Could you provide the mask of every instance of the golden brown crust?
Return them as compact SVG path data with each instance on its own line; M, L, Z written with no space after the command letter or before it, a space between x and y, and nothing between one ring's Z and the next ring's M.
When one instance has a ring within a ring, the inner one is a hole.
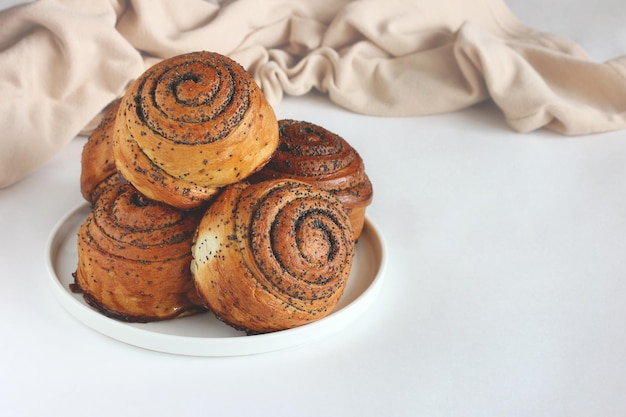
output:
M358 152L343 138L320 126L308 122L289 120L279 120L279 146L269 163L253 177L255 181L273 178L288 178L306 182L317 186L334 194L342 203L350 215L355 241L360 236L363 227L366 207L373 201L373 190L371 182L365 172L364 164Z
M115 118L121 101L118 99L111 103L104 111L103 117L98 125L89 137L83 148L81 158L81 165L80 188L83 198L92 204L94 199L93 192L99 184L117 171L113 154L112 134L114 129Z
M242 180L262 167L272 155L278 143L278 126L273 110L254 81L240 65L228 58L215 53L197 52L178 56L165 60L151 68L132 84L124 96L116 121L114 149L118 169L138 190L150 198L181 208L197 207L213 198L219 188Z
M190 270L192 237L203 212L197 211L185 211L148 199L117 175L113 175L99 186L99 195L94 204L94 208L80 227L78 237L78 266L75 275L75 284L84 294L87 301L108 316L127 321L153 321L179 317L203 310L201 301L196 293Z
M292 328L321 318L329 314L336 305L344 290L350 271L354 255L354 243L351 226L346 211L336 198L329 193L311 185L293 180L271 180L252 185L242 182L226 187L207 210L197 230L193 248L192 273L199 293L207 305L221 320L234 327L252 333L267 332Z

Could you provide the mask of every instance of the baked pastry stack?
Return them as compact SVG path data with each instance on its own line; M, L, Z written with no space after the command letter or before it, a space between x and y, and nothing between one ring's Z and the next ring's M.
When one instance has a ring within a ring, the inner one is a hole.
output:
M208 309L226 324L253 334L293 328L329 315L343 294L352 266L356 241L364 220L352 220L356 213L363 214L373 195L359 155L345 142L334 135L327 145L347 151L333 157L344 162L328 162L328 152L315 153L307 164L330 164L346 175L358 172L360 181L325 177L317 182L294 177L261 174L271 161L276 165L291 165L281 151L290 146L283 138L293 130L313 130L325 137L321 127L289 121L279 121L257 85L239 64L219 54L199 51L162 61L134 81L120 101L113 104L84 147L81 165L81 192L93 209L79 230L78 249L79 258L74 287L89 303L108 316L127 321L153 321L180 317ZM346 195L362 197L358 208Z

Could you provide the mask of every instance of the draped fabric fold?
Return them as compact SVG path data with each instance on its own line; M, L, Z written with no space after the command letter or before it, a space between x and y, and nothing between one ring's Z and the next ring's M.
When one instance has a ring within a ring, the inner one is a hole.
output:
M278 104L284 95L302 95L314 89L327 94L329 99L351 111L380 116L414 116L454 111L490 98L501 108L508 124L517 131L527 132L544 127L563 134L578 135L621 129L626 126L626 56L602 63L592 62L578 45L567 39L534 30L520 22L501 0L322 0L313 2L304 0L183 0L175 2L164 0L39 0L0 12L0 110L3 136L0 142L0 186L8 186L38 167L75 136L92 126L103 108L122 93L129 83L153 63L178 54L203 50L219 52L241 63L252 75L272 104Z

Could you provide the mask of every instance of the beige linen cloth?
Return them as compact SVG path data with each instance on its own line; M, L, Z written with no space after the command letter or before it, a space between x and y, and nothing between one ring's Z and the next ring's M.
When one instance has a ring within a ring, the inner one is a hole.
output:
M103 108L122 93L129 82L159 60L183 53L205 49L227 55L242 64L254 77L272 104L277 104L284 94L301 95L315 89L327 94L332 101L352 111L373 115L396 116L423 115L457 110L490 98L500 107L510 127L523 133L543 127L565 134L584 134L620 129L626 126L626 57L599 64L591 61L580 47L568 40L531 29L517 20L501 0L257 0L215 1L199 0L42 0L3 11L0 16L0 186L10 185L39 166L94 121Z

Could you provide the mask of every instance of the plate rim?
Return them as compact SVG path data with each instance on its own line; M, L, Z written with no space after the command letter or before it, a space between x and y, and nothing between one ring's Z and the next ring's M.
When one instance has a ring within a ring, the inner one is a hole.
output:
M371 283L352 301L337 311L319 320L294 328L266 334L214 338L208 337L173 335L140 328L107 317L74 298L63 285L56 272L55 264L59 245L63 241L61 235L64 227L70 227L67 222L80 211L89 207L87 202L82 202L64 214L56 223L49 234L45 247L46 265L49 274L50 284L58 301L73 317L88 327L104 335L124 343L149 350L177 355L214 357L241 356L265 353L302 345L310 341L323 338L338 332L362 314L373 301L380 291L385 273L387 261L387 250L385 240L377 225L366 214L364 229L370 237L371 244L378 258L378 268Z

